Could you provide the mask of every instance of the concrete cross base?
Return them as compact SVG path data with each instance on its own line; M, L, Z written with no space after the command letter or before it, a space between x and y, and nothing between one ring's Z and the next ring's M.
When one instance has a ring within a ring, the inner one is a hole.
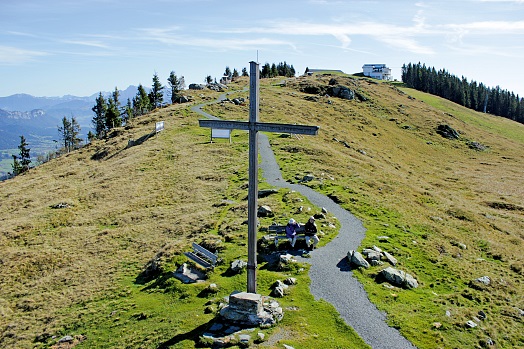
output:
M237 293L232 293L229 297L229 304L222 308L220 312L221 317L228 321L239 325L251 327L253 326L268 327L275 324L283 318L283 312L278 302L274 300L259 294L244 292L239 292Z

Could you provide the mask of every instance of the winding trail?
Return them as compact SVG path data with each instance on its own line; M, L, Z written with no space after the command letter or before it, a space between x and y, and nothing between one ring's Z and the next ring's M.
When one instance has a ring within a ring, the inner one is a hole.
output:
M317 192L306 186L298 184L292 184L283 180L281 173L267 136L259 132L259 153L262 160L259 166L267 183L275 187L286 188L296 191L307 197L310 202L319 207L324 207L338 219L341 224L340 231L336 238L323 247L310 252L311 257L304 261L311 264L310 273L311 284L310 289L316 299L324 299L335 307L347 324L351 326L365 342L375 349L407 349L416 347L401 335L398 330L388 326L386 322L386 315L378 310L375 305L371 303L363 287L353 275L348 265L346 255L349 250L357 250L365 236L365 229L360 221L356 217L326 196ZM211 102L191 107L192 111L211 119L220 119L201 110L200 109ZM221 95L215 103L224 99L226 95Z

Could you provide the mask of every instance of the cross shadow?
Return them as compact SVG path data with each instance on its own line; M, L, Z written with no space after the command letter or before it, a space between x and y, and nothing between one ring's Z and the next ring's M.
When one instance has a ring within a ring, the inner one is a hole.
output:
M158 349L165 349L169 348L174 345L183 341L189 340L194 342L193 347L197 348L199 347L203 348L202 344L200 344L199 338L209 327L215 320L211 320L210 322L203 324L196 328L190 331L185 333L181 333L176 335L170 339L162 343L158 347Z

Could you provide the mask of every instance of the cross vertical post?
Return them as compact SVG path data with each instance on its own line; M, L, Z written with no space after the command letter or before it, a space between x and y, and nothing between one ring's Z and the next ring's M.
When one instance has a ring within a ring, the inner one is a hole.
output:
M257 238L257 209L258 187L258 131L256 124L259 119L259 98L258 94L259 88L259 63L251 61L250 66L249 125L249 163L248 212L248 252L247 275L247 292L252 293L256 293L256 283L257 251L256 246Z
M318 134L319 127L303 125L291 124L269 123L259 122L259 64L256 62L250 62L250 90L249 119L247 122L243 121L221 120L211 120L199 119L199 126L203 127L232 130L235 129L249 131L249 164L248 173L249 177L248 200L248 253L247 276L247 293L256 293L257 245L257 226L258 172L258 131L284 133L314 135Z

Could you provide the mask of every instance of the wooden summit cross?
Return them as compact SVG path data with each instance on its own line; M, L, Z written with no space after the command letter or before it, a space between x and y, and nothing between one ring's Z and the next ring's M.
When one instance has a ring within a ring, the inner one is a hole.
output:
M259 63L251 61L250 64L250 91L249 122L239 121L215 120L203 119L199 120L199 126L203 127L225 129L236 129L249 131L249 176L248 199L248 248L247 281L247 293L256 293L256 274L257 260L256 256L257 230L257 210L258 188L258 131L299 134L314 135L318 133L319 126L313 126L259 122Z

